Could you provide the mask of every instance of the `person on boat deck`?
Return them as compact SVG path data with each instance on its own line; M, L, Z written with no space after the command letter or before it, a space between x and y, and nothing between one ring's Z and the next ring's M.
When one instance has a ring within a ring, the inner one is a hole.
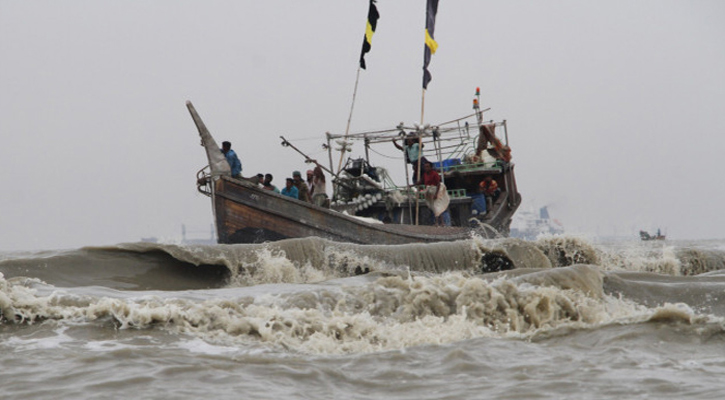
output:
M286 178L286 187L281 190L281 194L285 196L291 197L295 199L299 199L299 192L296 186L294 186L294 180L291 178Z
M313 170L307 170L306 173L306 182L310 190L310 197L312 198L314 195L314 188L313 184L314 172Z
M311 202L309 188L305 181L302 180L300 171L294 171L293 174L294 185L298 190L299 194L297 199L307 202Z
M326 203L328 198L326 184L326 179L322 169L320 166L316 166L313 172L312 187L311 185L312 201L316 206L324 207Z
M486 196L491 198L495 201L501 193L501 189L498 187L498 183L492 179L492 176L486 175L479 185L480 191Z
M426 202L433 201L439 198L440 191L442 187L440 175L434 168L432 163L428 161L422 162L423 170L421 180L417 184L426 186ZM448 208L437 217L433 214L433 225L451 226L451 220ZM432 186L436 188L434 193L430 194Z
M263 186L264 176L263 174L259 173L257 174L256 175L256 179L257 183L259 186Z
M269 173L267 173L264 178L263 185L264 189L269 190L270 190L276 193L280 193L280 190L274 185L272 185L273 175Z
M491 210L494 203L501 193L501 189L498 187L498 183L489 175L488 175L480 182L479 187L480 192L484 194L486 201L487 209Z
M225 155L226 159L230 166L231 170L231 176L235 178L241 178L242 165L239 159L236 154L231 148L231 143L228 141L223 141L222 144L221 152Z
M412 164L413 170L413 177L411 181L414 182L418 179L418 159L421 155L422 144L418 142L418 138L414 134L409 134L404 140L403 146L401 146L397 143L397 139L392 140L395 147L404 152L406 159L406 163ZM420 163L423 164L428 162L423 156Z

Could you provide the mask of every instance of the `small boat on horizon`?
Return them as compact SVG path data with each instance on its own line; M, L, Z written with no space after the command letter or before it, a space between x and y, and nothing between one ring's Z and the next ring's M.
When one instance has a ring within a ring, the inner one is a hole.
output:
M658 229L656 233L656 234L653 235L644 230L640 230L639 233L641 240L645 241L658 240L664 240L666 239L666 235L662 235L660 229Z

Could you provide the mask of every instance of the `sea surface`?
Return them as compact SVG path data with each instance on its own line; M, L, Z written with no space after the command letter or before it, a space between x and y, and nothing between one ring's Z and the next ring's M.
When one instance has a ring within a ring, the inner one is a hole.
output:
M77 249L0 253L0 398L15 399L201 399L661 399L725 399L725 240L681 241L621 241L602 243L568 235L525 241L515 239L479 240L421 245L369 246L334 243L313 237L258 245L194 245L135 243ZM484 274L486 254L506 256L515 269Z

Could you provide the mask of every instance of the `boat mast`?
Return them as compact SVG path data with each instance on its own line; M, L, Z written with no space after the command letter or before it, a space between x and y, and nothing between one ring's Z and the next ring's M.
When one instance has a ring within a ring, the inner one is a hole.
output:
M351 105L350 111L346 127L345 135L343 139L345 142L349 134L350 125L354 107L358 86L361 67L358 67ZM340 157L337 169L338 173L340 171L346 150L347 143L344 143L340 152Z
M333 170L332 150L331 145L331 136L330 132L326 132L327 145L326 145L328 152L328 156L329 160L330 170Z

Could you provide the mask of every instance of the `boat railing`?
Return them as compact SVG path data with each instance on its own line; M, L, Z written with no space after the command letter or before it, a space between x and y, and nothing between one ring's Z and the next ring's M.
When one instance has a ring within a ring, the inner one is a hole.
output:
M424 144L431 144L430 149L425 152L425 156L439 160L433 164L441 172L456 171L467 171L483 169L491 169L491 172L502 171L502 162L499 160L478 160L481 154L477 154L477 148L479 141L479 135L471 135L469 130L458 127L457 130L461 131L458 136L454 135L444 136L436 139L430 138L424 141ZM504 127L504 136L497 138L508 145L508 136L505 131L506 127L505 121L494 124L498 127Z
M201 193L207 196L211 197L211 170L209 165L208 165L198 171L196 175L197 179L197 190Z
M414 201L415 197L417 196L419 200L425 200L425 194L426 186L420 186L412 187L406 186L404 187L394 187L388 190L391 191L395 191L399 192L402 196L410 201ZM466 189L460 188L454 189L447 189L447 193L451 199L455 199L466 198L468 195Z

